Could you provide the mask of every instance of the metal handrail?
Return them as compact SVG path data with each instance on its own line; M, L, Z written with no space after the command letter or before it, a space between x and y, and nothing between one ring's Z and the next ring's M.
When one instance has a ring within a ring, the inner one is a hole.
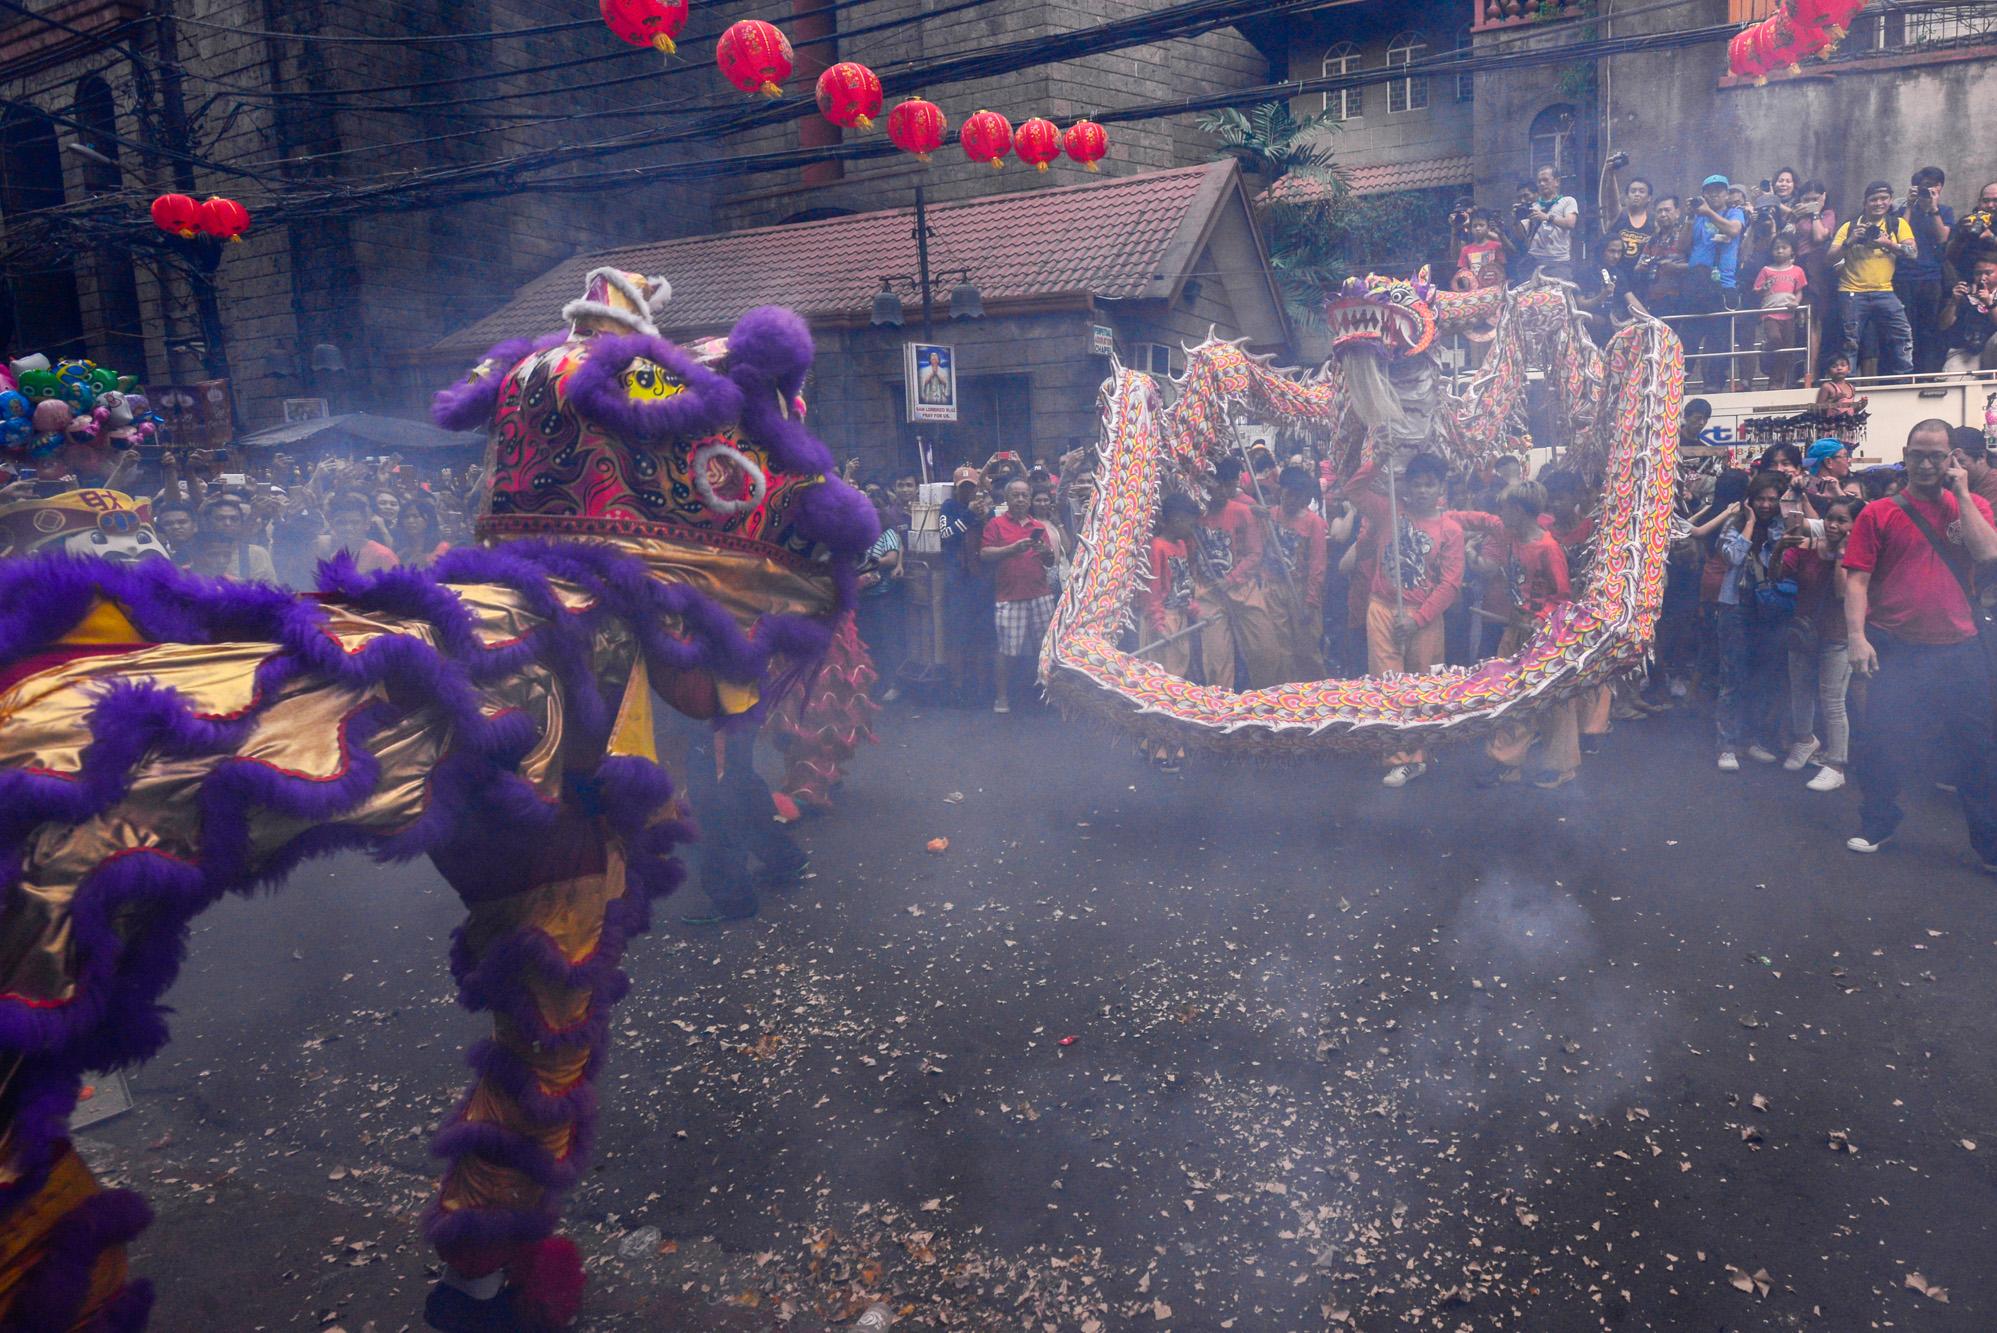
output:
M1728 350L1721 352L1686 353L1684 360L1689 367L1693 362L1726 359L1730 366L1740 357L1767 355L1803 356L1802 381L1793 388L1810 388L1816 385L1815 370L1820 344L1816 306L1807 302L1790 309L1802 317L1804 325L1803 344L1764 354L1753 341L1744 350L1740 345L1735 323L1742 318L1761 319L1767 312L1758 307L1735 310L1719 310L1708 313L1662 316L1662 321L1669 326L1686 326L1695 321L1709 321L1726 317L1728 333ZM1728 378L1730 384L1739 378L1730 371ZM1685 336L1680 332L1681 344Z

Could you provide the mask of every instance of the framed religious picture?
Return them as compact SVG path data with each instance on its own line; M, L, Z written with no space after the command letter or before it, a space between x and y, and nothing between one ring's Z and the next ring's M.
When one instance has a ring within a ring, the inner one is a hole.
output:
M907 417L910 422L956 422L958 418L958 388L955 376L954 347L920 343L904 344L904 367L907 401Z
M320 398L283 399L284 420L287 425L330 419L328 399Z

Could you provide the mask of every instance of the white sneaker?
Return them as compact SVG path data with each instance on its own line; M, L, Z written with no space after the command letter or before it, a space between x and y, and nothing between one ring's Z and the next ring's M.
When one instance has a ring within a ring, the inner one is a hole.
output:
M992 711L996 714L1009 714L1010 710L1009 702L1005 700L995 700Z
M1668 693L1675 699L1683 699L1688 696L1689 690L1687 682L1681 679L1669 679L1668 684Z
M1788 755L1783 762L1784 769L1791 772L1800 771L1821 747L1821 741L1813 737L1807 741L1800 741L1793 744Z
M1777 759L1776 755L1760 744L1751 744L1747 751L1748 756L1755 761L1762 763L1774 763Z
M1892 838L1893 834L1888 834L1876 841L1869 841L1861 835L1850 837L1845 844L1848 850L1862 854L1872 854L1878 852Z
M1846 775L1839 769L1826 765L1806 784L1808 790L1820 792L1834 791L1845 785Z
M1427 765L1421 762L1398 765L1387 772L1382 779L1382 785L1391 788L1400 788L1426 772Z
M1740 768L1739 760L1734 752L1721 752L1718 757L1718 770L1725 772L1737 772Z

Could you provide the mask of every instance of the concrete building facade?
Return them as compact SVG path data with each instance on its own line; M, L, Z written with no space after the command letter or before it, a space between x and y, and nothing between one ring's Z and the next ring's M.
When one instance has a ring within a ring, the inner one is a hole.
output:
M1065 124L1089 110L1262 83L1268 62L1232 29L925 91L950 115L954 136L929 169L903 157L708 178L696 169L703 160L832 144L841 134L817 115L746 130L702 131L758 103L728 86L713 66L714 38L734 19L769 12L748 2L697 6L673 61L616 40L594 11L530 0L449 0L421 5L297 0L28 0L28 14L0 15L0 96L14 105L0 120L0 220L11 242L0 339L9 350L88 356L157 384L229 378L239 430L282 420L286 399L327 399L331 410L420 414L438 378L423 350L504 303L521 286L572 255L621 245L908 204L919 178L935 201L1046 188L1086 177L1065 160L1047 174L975 167L955 148L954 125L984 105L1019 121L1038 113ZM801 47L789 92L809 95L812 76L835 54L887 67L1119 20L1148 10L1128 0L994 0L968 9L909 0L836 6L797 0L803 18L784 24L800 42L838 26L855 34ZM250 234L215 254L165 241L144 219L151 197L166 191L237 198L252 209ZM1113 176L1204 161L1212 150L1187 115L1115 129L1103 170ZM98 207L105 217L91 227L44 227L50 213Z

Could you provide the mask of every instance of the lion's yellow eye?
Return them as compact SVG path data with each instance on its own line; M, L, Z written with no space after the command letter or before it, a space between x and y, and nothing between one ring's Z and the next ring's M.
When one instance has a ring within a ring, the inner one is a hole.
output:
M653 363L641 360L633 363L622 377L628 396L634 400L655 400L670 397L685 391L685 384L668 370Z

